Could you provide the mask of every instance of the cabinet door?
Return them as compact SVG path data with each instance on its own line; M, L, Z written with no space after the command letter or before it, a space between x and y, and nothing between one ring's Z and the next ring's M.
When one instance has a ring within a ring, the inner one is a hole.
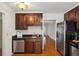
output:
M69 17L68 15L69 19L70 20L75 20L76 16L76 9L77 8L73 9L70 11L69 12Z
M35 41L34 44L34 53L42 53L42 45L41 41Z
M27 13L24 17L27 21L27 25L30 26L34 26L41 25L42 24L41 20L42 22L42 14L40 13Z
M76 15L77 23L77 30L79 30L79 6L78 6L76 11Z
M28 27L27 23L27 19L25 18L25 14L24 16L24 29L27 29Z
M24 18L27 20L27 25L29 25L29 26L34 24L34 16L29 14L26 14Z
M33 53L33 41L29 40L31 39L27 40L26 38L25 43L25 52L28 53Z
M26 20L24 18L24 14L16 14L16 29L19 30L27 29L26 22Z
M35 15L34 24L37 25L41 25L42 23L42 14L37 14Z
M75 9L68 11L70 12L65 13L64 18L66 21L76 20L76 8L73 8Z

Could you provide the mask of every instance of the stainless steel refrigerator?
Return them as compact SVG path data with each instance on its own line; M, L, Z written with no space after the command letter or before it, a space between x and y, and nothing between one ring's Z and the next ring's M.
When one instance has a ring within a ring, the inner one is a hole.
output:
M57 49L63 56L64 54L64 22L60 22L62 23L58 23L57 26L57 38L56 43L57 41L56 46L57 44Z

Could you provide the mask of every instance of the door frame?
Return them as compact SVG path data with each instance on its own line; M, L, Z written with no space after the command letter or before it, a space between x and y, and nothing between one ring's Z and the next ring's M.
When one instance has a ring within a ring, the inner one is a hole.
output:
M4 43L5 45L5 40L4 42L5 38L5 31L4 33L5 29L4 30L5 26L5 22L4 24L5 16L5 12L0 10L0 13L2 13L2 56L5 55L5 48L4 50L5 46Z
M55 41L54 39L55 45L55 50L56 48L56 35L57 27L56 20L44 20L44 25L43 23L44 29L43 27L45 33L45 25L44 27L45 21L52 22L54 21L55 23Z
M1 19L0 22L1 20L1 51L0 49L1 53L1 57L2 55L2 32L3 34L2 29L2 12L0 12L1 16L0 15Z

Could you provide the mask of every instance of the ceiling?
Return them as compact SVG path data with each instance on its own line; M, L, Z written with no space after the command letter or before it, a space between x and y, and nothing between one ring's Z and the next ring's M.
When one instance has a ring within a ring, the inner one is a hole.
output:
M79 4L79 2L30 2L31 6L26 10L23 11L26 12L37 12L50 13L56 13L65 12L69 9L73 7L78 4ZM9 6L11 8L16 12L23 12L21 10L16 7L16 3L14 2L5 2L5 4Z

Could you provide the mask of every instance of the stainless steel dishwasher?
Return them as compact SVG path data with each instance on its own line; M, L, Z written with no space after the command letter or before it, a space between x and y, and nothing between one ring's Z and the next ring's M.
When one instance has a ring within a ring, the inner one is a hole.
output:
M13 40L13 53L19 53L24 52L24 40L18 40L20 39L16 40Z

